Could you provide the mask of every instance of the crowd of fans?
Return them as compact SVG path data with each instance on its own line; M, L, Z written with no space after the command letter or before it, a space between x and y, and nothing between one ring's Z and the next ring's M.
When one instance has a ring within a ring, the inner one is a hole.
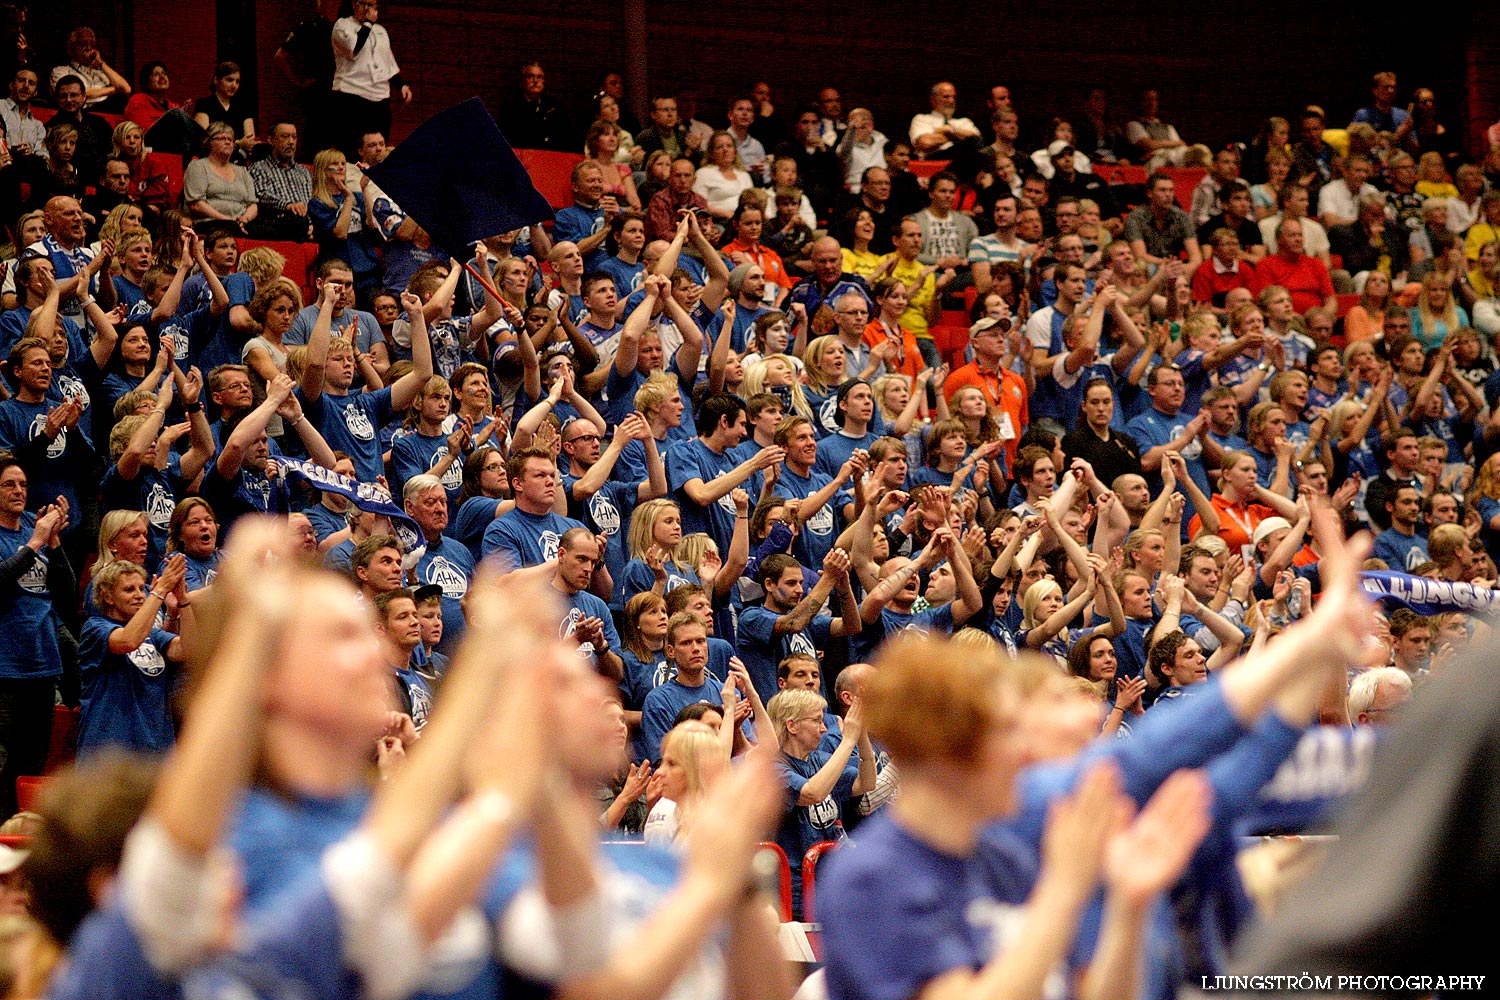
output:
M4 829L32 839L0 860L11 924L0 923L9 994L80 996L148 996L229 979L266 995L494 995L503 974L590 996L789 996L792 988L753 866L757 841L773 839L790 862L793 913L812 919L803 855L862 826L815 890L831 997L1171 994L1222 964L1250 908L1235 865L1236 833L1309 829L1355 784L1377 735L1419 688L1488 629L1456 596L1495 589L1500 521L1500 144L1472 158L1420 88L1403 111L1389 72L1345 129L1313 107L1213 153L1161 122L1154 91L1121 123L1101 90L1027 149L1007 87L992 88L980 127L945 81L892 139L830 87L790 117L759 82L711 128L687 92L653 98L649 125L632 122L615 73L584 116L564 114L534 63L498 119L512 145L583 153L556 220L483 239L455 260L362 171L387 155L390 99L409 99L374 0L356 0L352 16L299 25L275 60L301 85L305 119L258 131L233 63L218 66L208 98L177 107L162 63L146 64L135 94L82 27L68 37L69 64L39 74L21 41L1 119L0 195L16 213L0 318L0 815L15 813L16 780L47 765L56 705L76 706L78 766ZM1455 586L1381 615L1360 594L1361 571ZM273 248L238 246L245 236L318 243L310 301ZM681 872L598 841L635 834L678 853ZM151 150L188 159L180 201L148 167ZM58 109L45 128L29 113L44 77ZM1182 208L1171 167L1206 167ZM232 904L248 929L230 949L218 933ZM1110 183L1106 165L1145 166L1145 184ZM216 849L228 846L244 888L229 894ZM1350 780L1296 781L1310 757ZM319 139L311 169L299 162L299 128ZM113 131L92 111L114 100L126 117ZM166 756L160 771L120 752Z

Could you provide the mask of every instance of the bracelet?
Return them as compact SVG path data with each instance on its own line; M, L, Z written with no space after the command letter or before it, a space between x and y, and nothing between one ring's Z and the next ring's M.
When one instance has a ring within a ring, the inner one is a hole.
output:
M154 597L160 601L165 602L166 598L164 595L157 594L154 590L149 592L149 596Z
M300 425L305 420L305 416L299 415L296 419L288 422L288 426L294 428Z
M195 414L203 411L203 405L200 400L199 402L185 403L181 406L185 414Z

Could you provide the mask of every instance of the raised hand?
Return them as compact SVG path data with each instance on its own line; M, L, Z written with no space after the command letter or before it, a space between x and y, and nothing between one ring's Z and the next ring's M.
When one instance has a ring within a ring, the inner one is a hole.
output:
M1111 893L1118 894L1126 904L1143 907L1178 880L1210 826L1210 806L1212 794L1208 781L1201 772L1184 770L1174 773L1155 793L1134 821L1117 829L1109 839L1105 856L1105 878ZM1126 803L1117 815L1121 819L1128 815L1130 806Z

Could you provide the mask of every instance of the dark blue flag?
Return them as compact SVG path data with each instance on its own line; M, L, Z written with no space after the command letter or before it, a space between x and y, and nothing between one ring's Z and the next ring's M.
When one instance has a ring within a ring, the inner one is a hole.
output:
M372 180L430 235L436 248L462 261L473 242L553 218L553 212L479 98L475 97L444 111L422 124L397 146L384 161L367 171Z

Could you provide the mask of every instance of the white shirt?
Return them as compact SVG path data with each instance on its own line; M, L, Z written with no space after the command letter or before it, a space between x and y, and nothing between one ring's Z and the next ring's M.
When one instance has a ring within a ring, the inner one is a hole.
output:
M332 34L332 45L335 61L334 91L373 101L387 100L391 97L390 80L401 72L394 58L385 26L376 23L371 25L367 40L356 56L354 51L362 24L350 15L335 22Z
M1350 192L1347 184L1342 179L1322 186L1318 199L1318 214L1320 218L1325 215L1331 213L1342 219L1358 219L1358 201L1368 196L1380 197L1380 193L1373 185L1366 183L1361 186L1357 195Z
M850 140L847 144L840 147L840 153L844 163L846 187L853 193L860 194L862 177L866 169L873 167L885 167L884 152L888 139L882 132L875 131L869 144L862 144Z
M909 130L909 138L915 144L919 137L933 132L946 124L962 134L976 136L980 134L979 130L970 119L944 115L936 112L914 115ZM949 141L929 152L930 153L951 148L953 142Z

